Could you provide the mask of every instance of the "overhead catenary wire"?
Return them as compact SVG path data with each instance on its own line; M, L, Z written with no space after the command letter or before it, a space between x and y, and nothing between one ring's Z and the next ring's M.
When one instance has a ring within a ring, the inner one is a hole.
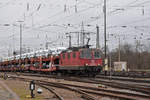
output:
M66 17L70 17L72 16L68 16ZM138 1L140 0L135 0ZM60 13L59 12L59 14L60 14ZM55 15L54 16L55 18ZM51 16L51 18L52 18L52 17Z
M0 8L2 8L6 7L12 3L16 1L17 0L9 0L9 1L4 4L5 5L0 6Z
M118 14L123 13L123 12L133 8L132 6L137 7L139 7L141 5L150 3L150 1L146 1L141 3L135 4L135 3L140 1L141 0L137 0L133 1L129 3L122 7L119 7L124 9L122 10L120 10L116 9L112 11L107 12L107 16L109 16L110 18L110 16ZM86 21L88 23L94 22L94 21L102 19L103 17L104 16L100 15L96 17L98 18L93 20L89 19ZM133 6L133 4L134 4L134 5ZM88 21L89 21L90 22L88 22Z
M95 4L95 6L91 6L87 8L83 9L79 11L78 11L77 15L78 14L82 12L87 11L89 9L94 8L98 5L102 5L102 3L98 3L100 4ZM70 17L74 15L75 13L72 14L67 16L66 15L63 19L64 19L68 17ZM48 25L44 25L37 28L44 27L45 26L46 27L50 25L49 23ZM51 22L54 23L58 21L62 19L59 19L58 20ZM57 15L57 14L53 16L51 16L51 18ZM32 27L31 31L33 29ZM59 14L60 14L60 13L59 12Z
M92 8L94 8L98 5L101 5L101 2L100 4L96 4L93 6L83 9L78 11L77 14L81 13L82 12L86 11ZM65 19L72 16L76 14L77 13L72 13L74 14L71 14L67 16L63 17L63 19ZM49 24L48 25L44 25L37 28L43 28L49 26ZM62 18L59 19L54 21L50 23L51 24L56 22L62 19Z
M64 9L62 10L57 12L53 15L49 16L46 18L42 20L37 23L35 24L37 24L44 21L44 20L48 20L57 16L64 13ZM84 1L79 1L81 2L77 2L76 5L78 5L82 3L84 3ZM73 6L71 6L70 9L75 7Z
M125 11L127 11L129 9L134 9L134 7L142 7L144 4L144 9L146 8L145 5L146 3L146 5L150 2L147 0L148 1L144 0L146 1L138 0L133 0L131 4L127 3L130 5L126 6L125 5L125 9L124 11L119 10L115 10L117 11L111 13L109 12L108 11L108 15L111 15L107 17L110 17L116 15L120 13L123 13L125 12L125 14L125 15L129 14L127 13ZM129 22L123 23L123 22L122 20L121 24L117 24L120 25L124 25L131 24L129 25L136 24L140 24L142 22L149 21L150 17L143 17L139 19L131 19L131 21ZM60 28L58 27L61 26L62 26L63 29L63 26L64 25L59 23L59 22L61 19L57 18L54 18L54 22L53 20L44 18L44 19L49 21L50 24L49 25L57 27L56 28L56 30L60 30L58 31L63 30ZM81 13L79 12L83 9L78 9L76 14L75 12L73 13L71 13L66 16L67 15L63 16L62 15L62 19L63 19L64 19L64 23L68 18L73 19L74 17L74 15L79 14ZM38 30L38 28L35 28L39 26L38 25L34 26L36 27L31 29L30 25L29 28L25 28L25 31L32 30L30 31ZM74 26L75 24L77 27L80 22L78 24L78 20L77 22L73 24L70 19L70 24L71 22ZM46 31L50 32L48 28L47 30L44 26L45 29L42 30L42 27L41 30L41 31L46 32ZM89 23L91 21L91 18L89 18L90 20L84 20L85 23ZM43 22L40 22L44 25L46 23L44 22L42 23ZM123 8L124 6L120 6L119 8ZM37 24L38 21L34 23L35 24ZM92 6L94 5L90 4L92 8ZM38 12L37 13L37 14L41 12L40 11ZM59 14L55 16L54 17L58 16ZM103 13L99 13L99 15L101 14ZM51 25L51 23L52 23L54 24ZM67 27L67 23L66 26L64 27ZM87 11L89 10L84 10ZM144 14L145 16L145 11ZM55 32L58 33L57 31ZM90 2L92 2L91 0ZM73 7L72 9L74 9ZM98 7L97 9L99 9ZM62 13L64 13L63 11ZM89 13L88 11L87 13ZM50 17L49 15L48 17Z

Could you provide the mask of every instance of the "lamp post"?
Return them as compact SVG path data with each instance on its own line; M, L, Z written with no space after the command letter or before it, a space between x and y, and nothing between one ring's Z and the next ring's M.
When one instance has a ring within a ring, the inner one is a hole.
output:
M103 13L104 11L104 53L105 61L104 59L105 63L105 68L104 66L105 70L104 68L105 72L105 76L107 74L108 66L107 52L107 46L106 41L107 43L106 36L106 32L107 34L106 27L106 23L107 25L106 20L106 0L104 0Z
M22 51L22 24L20 24L20 59L21 61Z
M119 47L118 56L118 62L120 62L120 57L121 59L120 54L120 35L118 36L119 40L118 49Z
M21 61L22 53L22 22L24 21L16 21L20 23L20 59Z
M107 56L107 55L106 51L107 52L106 48L107 50L106 44L106 40L107 42L106 37L106 0L104 0L104 5L103 9L104 13L104 45L105 51L104 49L105 55L105 60Z
M22 51L22 22L25 22L23 21L16 21L20 23L19 28L20 26L20 59L21 61ZM1 26L11 26L11 24L4 24ZM12 24L13 26L17 26L18 25Z

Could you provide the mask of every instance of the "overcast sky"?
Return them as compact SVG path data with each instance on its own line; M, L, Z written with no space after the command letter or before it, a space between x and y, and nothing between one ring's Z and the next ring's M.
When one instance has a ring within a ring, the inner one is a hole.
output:
M53 41L54 45L58 46L63 44L64 46L68 46L68 40L65 34L67 32L81 31L81 24L83 20L84 26L84 30L89 31L96 32L96 25L100 25L100 46L103 47L103 7L103 0L0 0L0 56L6 56L9 49L12 52L13 48L18 49L19 47L19 25L22 24L23 26L23 45L32 49L36 49L45 48L45 41ZM150 0L107 0L107 32L108 45L112 48L118 46L118 35L120 35L121 41L122 44L126 42L131 44L135 43L135 36L137 40L141 39L142 43L148 42L150 25L149 26L150 20ZM91 38L90 44L95 45L95 35L91 34ZM73 33L73 44L76 45L77 35ZM21 24L20 21L24 21ZM10 26L6 26L7 23ZM114 34L112 35L108 35L109 34Z

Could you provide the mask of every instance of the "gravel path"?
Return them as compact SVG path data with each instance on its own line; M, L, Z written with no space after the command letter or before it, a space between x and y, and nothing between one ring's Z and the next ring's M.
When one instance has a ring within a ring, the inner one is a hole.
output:
M0 100L20 100L20 98L16 95L17 94L13 92L0 78Z

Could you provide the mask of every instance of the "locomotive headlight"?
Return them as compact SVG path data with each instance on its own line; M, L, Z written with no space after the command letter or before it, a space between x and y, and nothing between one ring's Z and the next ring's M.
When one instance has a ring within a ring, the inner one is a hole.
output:
M85 65L88 66L87 62Z

